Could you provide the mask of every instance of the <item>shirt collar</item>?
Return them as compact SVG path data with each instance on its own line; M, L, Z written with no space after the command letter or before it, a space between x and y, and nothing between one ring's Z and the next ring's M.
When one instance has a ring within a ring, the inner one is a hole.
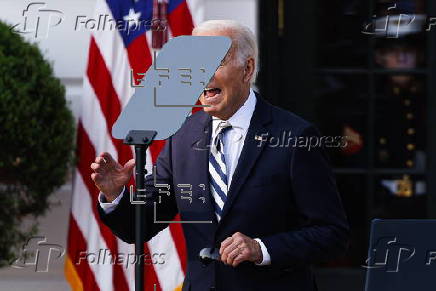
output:
M243 105L227 120L232 126L234 128L238 128L244 130L242 131L247 131L250 124L251 118L253 114L257 100L252 88L250 88L249 95L247 99ZM212 117L212 132L213 136L217 134L218 126L222 120L216 117Z

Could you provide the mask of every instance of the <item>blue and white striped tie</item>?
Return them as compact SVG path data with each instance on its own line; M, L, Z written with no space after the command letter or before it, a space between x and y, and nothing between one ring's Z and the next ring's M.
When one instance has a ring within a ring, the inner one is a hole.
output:
M219 132L215 138L212 144L209 157L209 168L210 186L211 192L215 202L215 211L218 221L221 219L223 207L227 199L228 183L227 169L225 160L223 138L225 133L232 128L231 124L227 122L222 121L218 126Z

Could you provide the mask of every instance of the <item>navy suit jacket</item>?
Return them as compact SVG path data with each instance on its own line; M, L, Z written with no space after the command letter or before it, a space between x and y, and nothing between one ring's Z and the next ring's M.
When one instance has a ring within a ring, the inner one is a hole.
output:
M146 178L147 191L154 191L161 196L156 208L156 220L161 221L171 221L178 212L182 221L211 221L211 223L190 223L182 224L187 247L187 271L183 287L184 291L218 290L222 291L261 290L279 290L308 291L317 290L310 264L328 260L343 253L347 249L349 228L332 173L323 149L305 146L304 140L319 138L319 133L311 124L294 114L271 105L256 94L257 102L228 194L228 198L224 206L222 218L218 224L214 211L214 206L209 187L208 168L209 147L211 132L211 117L202 110L189 117L178 131L168 139L157 160L156 167L156 183L170 185L170 193L158 193L151 175ZM271 257L271 266L258 266L250 262L245 262L234 268L217 261L205 266L198 260L199 251L205 247L219 247L221 242L236 232L240 232L252 238L261 238ZM99 207L101 218L121 240L134 243L134 211L127 190L114 212L107 214ZM144 241L149 240L168 225L167 223L153 223L153 206L149 204L146 211ZM179 187L182 184L192 184L191 194L188 187ZM285 145L280 141L285 133ZM296 144L294 138L300 140Z

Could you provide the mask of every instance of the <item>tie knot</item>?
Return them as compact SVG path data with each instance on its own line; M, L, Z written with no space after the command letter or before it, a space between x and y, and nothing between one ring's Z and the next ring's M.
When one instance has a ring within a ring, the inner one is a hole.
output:
M226 121L221 121L218 126L217 128L218 132L218 134L224 134L224 133L232 128L232 124L231 126L230 122Z
M223 138L225 133L232 128L232 125L227 121L221 121L218 125L217 129L218 133L215 138L214 143L215 148L218 152L219 151L222 149L223 143Z

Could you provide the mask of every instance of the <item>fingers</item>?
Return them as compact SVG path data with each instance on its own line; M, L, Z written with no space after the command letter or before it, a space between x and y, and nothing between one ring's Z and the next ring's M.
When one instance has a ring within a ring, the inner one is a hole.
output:
M102 175L97 173L93 173L91 174L91 178L95 183L97 186L100 181L101 181Z
M104 158L100 156L98 156L97 158L96 156L95 163L107 164L107 160Z
M98 173L102 173L107 170L108 170L109 167L113 167L115 162L110 154L106 152L104 152L95 158L94 164L93 162L91 165L91 169L95 171L94 172Z
M225 249L222 256L221 255L221 259L225 264L229 265L236 266L240 263L249 259L245 242L239 242L241 243L234 242Z
M92 165L90 166L93 171L97 173L103 173L108 170L108 166L107 164L102 158L98 157L97 157L94 163L90 164Z
M238 256L242 255L242 251L237 245L228 255L226 259L226 264L230 265L234 265L233 264L235 260Z
M233 241L233 238L231 237L229 237L225 239L221 244L219 254L220 252L221 258L223 255L223 253L225 249L229 246L230 246Z
M244 246L244 243L241 237L230 237L228 238L222 242L220 250L221 258L221 259L225 264L232 265L237 256L240 255Z
M241 233L237 232L231 236L225 239L221 244L220 250L221 260L226 264L235 267L241 263L245 261L249 261L253 262L256 257L256 253L255 240Z
M237 255L231 264L234 267L238 266L241 263L245 261L248 261L249 256L245 249L244 249Z
M90 167L91 167L92 171L93 169L95 173L102 173L103 171L103 165L102 167L101 163L92 163Z
M126 163L123 168L124 171L128 172L132 171L135 165L135 161L136 160L132 159L127 162Z
M106 163L110 164L111 163L115 162L115 161L111 155L111 154L107 152L103 152L98 156L104 159Z

